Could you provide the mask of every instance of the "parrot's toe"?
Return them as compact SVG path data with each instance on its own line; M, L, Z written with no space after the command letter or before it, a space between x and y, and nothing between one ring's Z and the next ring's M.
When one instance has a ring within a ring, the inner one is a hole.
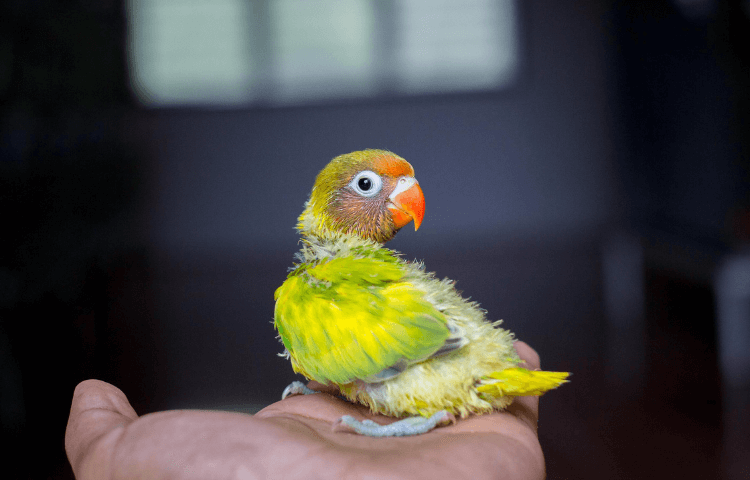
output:
M371 420L365 420L359 421L348 415L341 417L333 426L334 431L342 431L358 433L362 435L376 437L408 436L421 434L429 432L437 426L446 423L455 423L455 416L444 410L434 413L431 417L414 416L406 418L387 425L380 425Z
M294 381L285 388L282 394L282 400L289 396L304 394L305 395L313 394L318 392L309 388L303 383L299 381Z

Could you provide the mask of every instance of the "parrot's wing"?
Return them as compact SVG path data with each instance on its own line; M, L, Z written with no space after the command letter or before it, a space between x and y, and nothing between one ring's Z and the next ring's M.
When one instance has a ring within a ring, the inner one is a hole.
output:
M468 339L464 336L464 332L450 324L450 321L448 325L450 331L450 335L438 349L426 358L418 358L410 360L402 359L395 364L388 367L374 374L364 378L362 380L368 383L377 383L394 377L398 375L408 368L412 364L421 362L429 358L433 358L450 353L462 347L468 343Z
M286 348L291 356L295 370L321 383L345 384L357 379L373 382L383 380L398 374L409 364L451 351L463 345L448 325L446 317L424 298L424 293L404 279L407 270L395 256L381 255L375 258L350 256L340 257L298 266L276 293L275 325Z

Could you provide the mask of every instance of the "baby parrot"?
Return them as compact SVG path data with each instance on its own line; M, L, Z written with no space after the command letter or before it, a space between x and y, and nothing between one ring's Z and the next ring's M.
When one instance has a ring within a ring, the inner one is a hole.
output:
M297 225L304 245L285 282L275 291L275 327L295 371L322 384L335 384L345 398L368 406L373 412L407 419L384 426L346 416L338 421L359 433L376 436L411 435L425 432L446 421L507 407L515 396L539 395L566 382L567 373L528 370L518 366L521 362L513 346L513 334L498 327L501 322L489 323L478 305L461 297L450 280L439 280L420 263L404 261L399 253L382 246L411 221L418 230L425 212L424 196L410 163L395 154L384 150L364 150L335 157L319 174ZM284 394L313 392L297 381L288 387Z

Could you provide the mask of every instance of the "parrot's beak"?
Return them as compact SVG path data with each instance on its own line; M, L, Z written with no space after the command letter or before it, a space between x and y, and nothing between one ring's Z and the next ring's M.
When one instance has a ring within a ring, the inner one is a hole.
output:
M425 209L425 202L423 193L417 181L412 177L401 177L396 188L389 197L388 209L391 213L394 224L397 230L401 228L413 220L416 232L422 222Z

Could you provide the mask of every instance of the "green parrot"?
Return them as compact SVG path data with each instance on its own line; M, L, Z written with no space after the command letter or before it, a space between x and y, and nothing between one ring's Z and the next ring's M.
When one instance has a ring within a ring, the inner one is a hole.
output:
M417 230L425 213L424 197L411 165L396 154L382 150L364 150L335 157L319 174L297 224L303 246L285 282L275 292L274 324L294 371L325 385L334 384L348 400L366 405L375 413L407 418L386 426L345 416L338 422L361 434L376 436L398 436L424 433L443 423L473 414L480 414L507 407L515 396L539 395L566 382L569 373L526 370L518 365L522 363L513 346L513 334L486 320L484 311L475 303L462 298L450 280L439 280L420 263L404 261L399 253L382 246L412 220ZM315 393L300 382L293 382L283 394Z

